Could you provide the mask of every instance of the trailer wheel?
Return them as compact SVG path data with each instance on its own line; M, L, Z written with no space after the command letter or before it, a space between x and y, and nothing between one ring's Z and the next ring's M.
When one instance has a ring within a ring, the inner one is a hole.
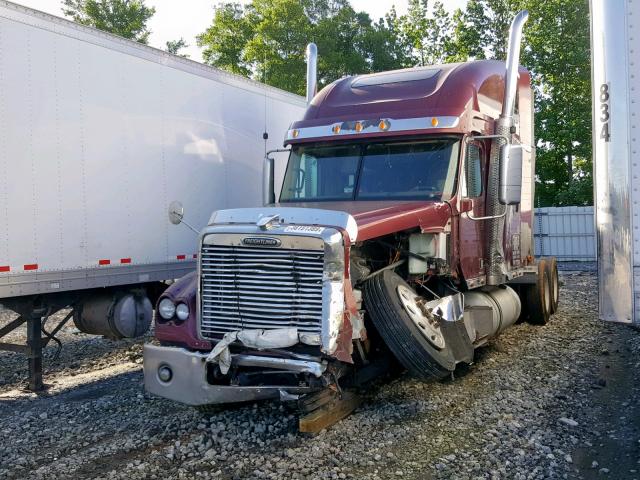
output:
M544 325L547 323L551 314L551 302L552 298L551 287L547 270L547 262L544 260L538 260L538 272L536 278L536 283L529 286L526 291L527 305L529 313L529 322L533 324Z
M550 283L550 287L551 299L550 304L551 308L550 310L550 314L554 314L558 310L559 298L559 280L558 275L557 262L555 257L548 257L546 260L546 267L548 279Z
M364 289L365 306L372 321L378 332L391 351L410 374L423 380L432 380L446 377L455 367L455 361L438 326L431 324L420 314L420 310L415 301L418 296L413 289L396 274L388 270L374 277L367 282Z

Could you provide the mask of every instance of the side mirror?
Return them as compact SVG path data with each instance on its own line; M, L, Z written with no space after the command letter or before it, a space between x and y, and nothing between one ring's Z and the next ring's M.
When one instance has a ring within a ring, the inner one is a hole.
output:
M267 205L275 203L274 171L274 159L267 155L264 160L263 175L263 204Z
M523 147L520 145L507 144L500 147L500 168L499 191L499 200L501 204L508 205L518 205L521 201L522 173L523 151Z
M168 215L170 223L177 225L182 223L195 233L199 234L198 230L189 224L184 220L184 208L181 202L177 201L174 201L170 203L168 210Z
M183 219L184 215L184 208L180 201L174 201L169 205L168 214L169 220L171 224L177 225L181 223Z

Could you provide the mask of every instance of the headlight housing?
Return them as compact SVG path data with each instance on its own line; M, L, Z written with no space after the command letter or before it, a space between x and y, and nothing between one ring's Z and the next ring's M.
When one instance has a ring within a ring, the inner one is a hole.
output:
M180 303L176 306L175 310L175 314L178 319L182 321L186 320L189 316L189 306L184 303Z
M165 320L169 320L174 317L176 311L176 307L172 300L168 298L164 298L159 302L158 307L158 312L161 317Z

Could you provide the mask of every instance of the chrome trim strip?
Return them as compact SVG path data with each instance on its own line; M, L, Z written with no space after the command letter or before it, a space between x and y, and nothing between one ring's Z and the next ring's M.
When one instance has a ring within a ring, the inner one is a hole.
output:
M340 138L351 135L372 134L378 134L392 132L401 132L417 130L430 130L446 128L454 128L458 126L459 122L459 117L455 116L432 116L428 117L421 117L401 119L384 118L372 120L348 121L327 125L289 129L286 134L285 141L286 142L304 139L328 137L335 138ZM388 122L388 128L384 130L380 129L378 125L383 120ZM358 121L363 125L361 131L356 131L355 126ZM432 118L437 118L438 122L437 126L432 125ZM334 133L333 128L340 125L339 133Z

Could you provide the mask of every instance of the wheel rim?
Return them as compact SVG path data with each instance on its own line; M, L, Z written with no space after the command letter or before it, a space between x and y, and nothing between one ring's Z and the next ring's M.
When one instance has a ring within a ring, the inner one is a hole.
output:
M437 323L432 319L427 318L422 312L422 307L418 305L417 300L421 298L412 290L404 285L397 286L397 293L403 308L417 328L432 345L439 349L445 348L445 341L441 331Z

